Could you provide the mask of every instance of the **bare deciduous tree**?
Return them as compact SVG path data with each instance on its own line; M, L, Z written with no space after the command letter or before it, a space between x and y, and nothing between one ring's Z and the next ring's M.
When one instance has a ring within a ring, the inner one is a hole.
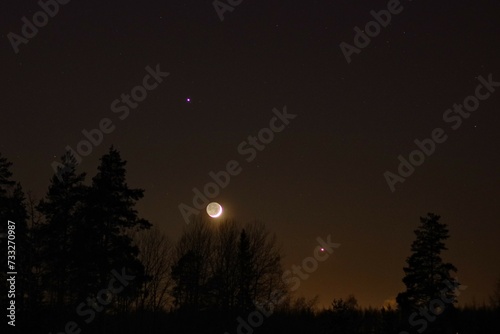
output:
M166 310L171 302L171 289L173 285L173 281L171 275L171 269L173 257L173 245L164 233L155 227L149 230L142 231L136 235L135 242L139 250L139 260L143 263L146 279L142 291L136 302L137 308L152 311Z
M252 285L252 298L255 302L264 303L272 299L274 294L279 293L284 295L287 291L287 287L282 278L283 271L281 266L282 252L281 248L278 244L276 235L269 232L264 224L260 222L253 222L246 225L245 229L248 235L250 242L250 251L253 255L254 259L254 271L255 269L254 281Z
M218 226L213 240L212 249L212 259L211 264L212 280L215 297L215 303L223 309L227 309L235 307L238 287L238 247L239 229L237 225L234 221L227 221Z
M206 308L208 305L208 293L207 288L211 275L211 261L213 257L211 253L212 247L213 231L203 220L199 219L193 221L188 225L175 248L174 263L172 270L172 276L175 282L175 286L173 290L173 294L175 305L186 309L195 310Z
M210 308L228 309L241 308L252 308L254 304L266 304L278 294L282 295L286 293L286 284L282 281L281 251L275 235L269 232L264 224L255 222L247 224L242 230L237 223L230 221L222 222L215 226L200 219L190 223L176 246L172 274L175 284L173 291L176 306L194 310Z
M492 307L496 309L500 310L500 278L499 278L496 283L495 289L492 296L490 296L490 302Z

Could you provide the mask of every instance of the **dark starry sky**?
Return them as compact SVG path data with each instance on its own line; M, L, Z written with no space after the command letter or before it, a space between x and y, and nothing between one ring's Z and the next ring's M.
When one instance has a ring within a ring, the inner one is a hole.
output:
M59 7L59 12L15 53L8 38L9 31L20 35L23 15L30 20L40 8L36 1L5 1L0 6L2 43L1 47L0 152L14 163L14 177L39 198L44 195L52 173L51 163L64 152L66 145L75 148L83 138L82 131L96 128L104 117L110 119L114 127L81 163L81 170L94 176L99 158L113 144L128 162L128 185L147 190L139 206L141 214L176 239L185 224L178 207L181 202L191 206L194 187L201 189L210 179L208 172L223 170L230 159L240 162L241 170L215 199L225 207L224 217L244 222L255 219L265 222L278 236L286 254L285 269L312 255L318 237L331 237L342 246L303 283L295 294L310 297L318 294L322 305L353 292L362 305L379 306L402 290L403 267L420 217L429 212L439 213L452 232L444 258L459 267L458 278L469 288L461 294L461 303L485 302L500 274L499 211L499 125L500 86L455 130L442 118L445 111L474 93L480 76L500 81L499 55L500 5L497 1L401 1L402 10L348 64L339 46L343 42L353 44L355 25L362 28L373 19L369 11L387 9L387 1L244 1L220 20L211 1L72 1ZM383 175L387 170L397 174L399 154L407 158L416 147L413 140L429 138L434 128L442 128L448 138L402 183L397 183L392 193ZM285 105L289 114L298 115L249 163L238 151L239 144L269 125L275 108L281 111ZM142 83L148 66L170 73L123 121L111 108L112 102Z

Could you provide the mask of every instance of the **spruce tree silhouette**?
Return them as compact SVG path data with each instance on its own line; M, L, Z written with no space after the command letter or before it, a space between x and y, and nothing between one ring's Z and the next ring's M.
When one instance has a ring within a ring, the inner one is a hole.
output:
M22 234L26 233L27 226L26 223L28 216L25 201L25 196L21 184L11 179L13 174L10 170L12 163L0 154L0 218L2 223L0 225L0 233L7 233L7 219L16 222L16 232Z
M445 304L446 308L453 307L453 303L456 299L455 290L451 287L460 285L451 277L450 272L455 272L458 270L452 264L443 262L441 255L442 251L447 250L444 241L449 238L449 232L446 224L438 222L441 217L432 213L428 213L427 217L421 217L420 220L421 225L415 230L416 239L411 246L412 255L406 259L407 267L404 267L405 277L402 279L406 287L406 291L398 294L397 298L397 302L401 310L405 313L428 307L430 302L435 299L452 300L452 302Z
M79 236L75 243L84 250L79 259L80 277L86 277L91 284L87 284L88 291L95 294L101 289L107 286L113 270L120 272L124 270L131 275L136 276L133 282L119 296L122 301L121 307L128 307L128 300L137 295L144 280L144 268L138 257L138 248L133 242L133 232L148 229L152 226L148 221L139 217L135 205L144 195L144 190L129 188L126 181L126 161L122 160L119 152L111 146L107 154L101 157L97 175L92 179L92 183L86 194L83 218L78 226Z
M61 158L61 165L51 179L47 194L40 202L36 209L45 216L45 222L35 232L40 243L40 254L42 273L42 284L47 296L46 301L49 306L64 309L66 305L72 304L76 298L75 291L84 291L84 287L74 288L79 285L73 280L79 281L79 277L75 270L79 268L77 245L73 242L81 236L76 235L86 189L84 185L85 173L76 174L77 160L68 150Z
M10 169L13 164L0 154L0 217L1 221L0 226L0 247L5 250L5 261L10 260L14 263L13 269L7 271L17 272L16 283L16 297L15 299L17 312L26 314L27 308L28 291L27 288L32 277L31 272L30 250L31 246L31 238L27 229L27 223L28 215L26 207L24 192L20 184L12 179L12 173ZM11 234L15 236L14 243L8 244L9 229L8 224L9 220L15 223L14 225L10 224ZM2 294L0 298L2 305L6 305L8 288ZM0 278L7 287L7 276L4 269L0 275ZM21 317L17 322L18 325L27 319ZM6 257L12 254L14 254L14 257Z

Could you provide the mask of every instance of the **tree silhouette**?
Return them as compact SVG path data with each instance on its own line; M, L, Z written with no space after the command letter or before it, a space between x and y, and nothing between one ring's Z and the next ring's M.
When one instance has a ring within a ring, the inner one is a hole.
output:
M250 242L244 228L241 232L238 247L238 285L239 289L237 299L238 297L238 307L245 310L250 310L253 306L251 286L255 275L254 260L254 256L250 250Z
M126 181L126 161L122 160L119 152L111 146L107 154L101 157L97 175L92 179L92 183L86 194L83 218L78 226L79 238L75 241L80 251L79 261L80 277L85 281L90 293L94 294L107 285L113 270L121 271L124 267L128 273L137 277L132 284L128 285L126 290L120 293L121 298L127 296L131 297L137 294L144 279L144 268L138 257L139 249L133 242L132 233L150 228L151 224L146 220L139 217L135 208L136 202L144 196L144 190L129 188ZM131 298L126 298L122 300L123 307L128 307Z
M135 242L139 250L139 259L143 265L146 278L140 295L137 300L137 307L144 310L155 311L166 310L171 299L170 295L173 282L172 283L171 271L173 251L172 244L164 233L157 228L150 228L152 229L142 231L135 236Z
M211 249L212 256L211 267L212 274L208 284L209 293L213 296L213 303L219 307L223 312L236 307L237 302L238 284L238 241L239 229L236 221L226 221L217 225L213 238Z
M406 259L407 266L404 269L405 275L403 281L406 286L406 291L398 294L396 301L403 312L408 312L422 308L428 307L429 303L434 299L452 301L444 306L451 307L456 298L454 287L458 287L458 282L451 278L450 273L458 270L450 263L445 263L441 258L441 252L448 249L445 246L444 241L449 238L449 232L446 224L439 222L440 216L430 213L425 217L421 217L420 220L421 225L415 230L416 239L411 246L412 255Z
M495 288L492 295L490 297L490 303L492 307L498 311L500 311L500 278L498 278L496 283Z
M358 328L360 327L358 307L358 303L354 295L350 294L345 300L341 298L337 299L334 299L331 305L330 320L329 326L333 333L354 333L358 332Z
M61 158L62 165L58 167L58 172L52 176L47 194L40 202L37 208L45 217L45 222L35 231L38 240L44 240L40 245L42 284L47 294L47 302L53 306L63 307L74 299L74 291L79 291L72 288L75 284L71 282L78 276L74 271L78 267L75 256L75 246L73 242L76 237L79 218L84 199L85 189L83 183L86 173L76 174L77 160L68 150Z
M281 248L278 244L276 235L268 230L263 222L251 222L245 225L245 229L250 245L249 253L252 254L253 267L254 271L252 275L251 292L251 298L254 304L264 304L273 299L273 294L284 296L288 293L288 289L282 278L283 271L281 262L282 258L282 253Z
M278 295L285 295L286 287L281 277L282 273L280 249L277 245L276 237L268 232L264 224L256 223L247 224L239 234L236 222L225 221L215 227L200 219L193 221L187 226L176 247L176 254L172 274L175 284L173 291L176 306L183 310L229 309L248 310L254 308L254 304L266 304Z
M203 308L205 304L205 286L203 282L202 270L199 269L203 267L203 258L199 253L191 250L182 256L172 269L172 276L176 284L176 285L173 291L176 305L186 310L193 311L197 311Z
M13 164L0 154L0 245L2 249L6 251L5 256L15 256L4 259L7 260L12 260L15 266L13 270L8 270L17 272L16 285L16 306L19 312L25 312L29 299L27 287L32 280L30 254L31 237L28 232L27 227L28 212L27 212L24 193L20 184L12 179L12 173L10 169ZM4 287L8 290L7 276L3 270L0 276L0 278L4 283ZM6 305L7 290L4 290L0 299L2 305ZM8 240L9 233L15 236L15 237L9 245ZM10 224L10 232L9 232L8 221L13 221L15 225Z
M1 241L5 240L7 232L7 221L10 220L16 222L16 238L18 242L22 242L22 237L26 235L27 231L27 222L28 216L23 189L19 183L11 179L13 173L9 170L13 164L0 154L0 217L1 221L0 228Z
M187 226L176 247L176 252L174 264L172 268L172 277L175 283L173 291L173 295L175 299L175 305L179 308L185 310L196 311L205 309L209 304L208 283L212 275L211 265L212 261L211 253L212 249L211 245L213 238L213 232L203 220L199 219L192 222Z

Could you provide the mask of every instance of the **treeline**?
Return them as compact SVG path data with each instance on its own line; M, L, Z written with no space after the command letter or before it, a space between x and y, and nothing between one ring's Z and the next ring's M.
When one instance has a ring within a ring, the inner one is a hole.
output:
M77 160L68 152L61 157L61 163L51 180L46 195L38 202L30 194L25 195L20 184L12 180L11 165L4 157L0 157L0 211L2 221L0 233L7 236L7 221L15 221L16 265L18 274L16 284L16 328L29 325L30 330L64 331L66 324L74 331L97 324L100 317L145 312L174 312L188 314L217 310L221 312L246 312L252 309L256 302L268 300L272 293L287 294L287 289L282 280L281 253L276 237L267 230L263 224L253 223L241 226L231 220L216 226L206 224L201 218L193 220L175 244L148 221L139 217L135 207L144 194L143 189L131 189L126 182L126 163L116 149L112 148L101 158L96 175L86 184L86 173L77 173ZM5 306L7 293L1 295Z
M443 290L452 280L449 273L457 270L451 264L443 263L439 255L448 236L447 226L439 222L439 216L430 214L421 220L403 278L408 289L398 296L399 309L360 309L354 296L333 301L329 308L318 310L315 299L296 298L283 278L282 253L276 237L263 224L256 222L241 225L233 221L226 221L216 225L207 223L200 216L186 226L179 240L174 242L148 221L140 217L135 207L144 194L144 190L129 188L126 178L126 163L116 149L112 148L101 158L96 175L88 181L85 173L77 173L77 160L68 152L62 156L58 170L51 179L47 192L42 199L36 201L29 192L25 194L20 184L12 179L11 163L0 155L0 245L5 250L8 235L15 234L15 269L17 273L15 285L16 329L18 333L231 333L398 333L402 331L434 333L490 333L499 331L494 319L500 315L500 283L490 307L459 309L454 306L456 295L453 289ZM5 283L6 291L0 297L6 307L12 298L7 298L11 286L3 269L0 277ZM437 299L450 300L426 316L420 314ZM15 228L9 232L8 221L15 221Z
M127 310L132 299L139 294L145 279L144 268L138 257L139 251L132 238L133 232L151 228L151 223L138 217L135 204L143 195L143 189L130 189L127 185L125 163L114 148L101 158L97 174L92 178L90 186L85 184L85 174L76 172L77 162L69 152L62 156L62 165L52 178L45 197L36 202L31 195L25 196L20 185L11 179L10 164L4 157L0 158L0 184L2 232L7 233L6 229L8 220L15 222L16 264L17 271L15 304L18 317L16 327L25 326L29 323L34 329L57 318L78 307L80 302L90 303L87 298L96 298L96 293L108 285L115 272L121 273L123 268L136 277L116 298L112 306L118 310ZM79 307L80 313L89 313L84 305ZM33 319L44 319L37 323L33 323ZM106 296L100 298L107 304Z

